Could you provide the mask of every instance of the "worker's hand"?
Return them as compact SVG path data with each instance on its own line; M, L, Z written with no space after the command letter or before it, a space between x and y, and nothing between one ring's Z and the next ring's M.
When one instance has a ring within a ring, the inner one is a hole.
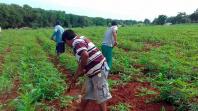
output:
M83 75L87 72L85 71L87 70L83 69L82 68L80 76L81 75Z
M74 83L75 84L78 78L79 77L74 76L71 81L71 83Z
M71 81L71 83L76 83L76 82L78 78L78 77L82 76L85 72L87 70L79 68L78 69L74 75Z
M118 44L116 40L114 43L114 46L115 48Z
M73 77L70 84L70 88L73 88L75 85L77 80L74 78Z
M70 90L74 87L76 82L76 78L74 76L71 80L67 91L70 92Z
M82 68L81 64L79 62L78 67L78 68L75 75L77 75L81 76L86 73L86 69Z

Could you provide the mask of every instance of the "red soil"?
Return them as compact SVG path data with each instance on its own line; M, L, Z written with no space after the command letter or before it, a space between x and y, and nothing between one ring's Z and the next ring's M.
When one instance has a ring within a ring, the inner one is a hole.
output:
M119 86L115 88L112 92L112 94L113 98L110 100L108 104L109 106L118 104L119 103L126 103L132 106L131 110L134 111L160 111L162 107L165 107L166 111L174 111L174 110L173 106L170 105L162 102L158 103L147 103L145 102L151 100L156 97L159 93L156 95L137 96L135 95L138 95L140 93L139 88L143 87L153 91L156 91L157 93L157 90L151 87L149 83L145 83L133 82L131 83L129 83L123 86Z
M111 91L113 97L112 98L109 102L108 100L108 106L111 106L121 103L126 103L132 106L131 111L160 111L163 106L166 110L167 111L174 111L174 107L172 105L165 103L162 102L158 103L146 103L146 101L150 101L155 98L156 98L159 93L156 89L151 87L149 83L145 83L133 82L125 85L119 86L113 89L112 92ZM143 88L142 87L146 88L149 90L155 91L158 93L155 95L137 96L140 92L139 88ZM100 111L99 108L99 107L94 101L89 103L86 109L86 111ZM72 106L68 108L63 110L64 111L75 111L77 106L79 105L79 104L75 102L70 105ZM110 107L109 108L108 110L110 111Z
M5 54L11 52L11 48L9 47L5 49L3 53L0 53L0 75L2 73L2 69L4 61L4 58Z
M9 90L11 91L5 92L1 92L0 95L0 103L2 104L6 104L9 100L14 99L17 95L17 91L19 83L19 82L20 81L16 80L15 79L13 89ZM4 57L6 54L7 53L11 51L11 48L6 48L2 54L0 54L0 73L2 73L2 69L4 62Z
M2 72L2 70L4 58L2 54L0 54L0 75Z
M137 69L140 69L145 67L145 65L139 64L133 64L133 67Z
M125 52L129 52L131 50L127 48L123 48L123 49Z
M5 111L6 110L10 111L11 109L11 108L7 106L7 103L11 100L15 99L18 95L18 90L20 83L21 82L17 79L13 81L13 85L14 85L12 89L9 91L4 92L0 92L0 104L6 105L4 107ZM0 73L2 73L2 67L4 62L4 58L7 53L11 52L11 48L9 46L8 49L7 47L1 55L0 53Z
M154 43L156 42L148 42L144 43L144 49L143 50L147 52L151 50L153 48L158 48L163 45L161 44L163 43L158 42Z
M1 93L0 96L0 102L1 104L5 104L9 102L9 100L11 100L17 97L18 95L18 90L20 82L19 80L15 80L14 82L14 86L13 87L10 91Z
M120 80L120 75L116 74L112 74L114 75L110 75L108 78L112 80Z
M58 68L58 72L59 71L67 77L67 82L71 80L71 76L72 77L70 72L64 67L66 66L63 66L55 56L49 55L48 58L48 60L52 62L54 65L57 70Z
M121 85L114 88L111 93L112 93L113 98L109 101L108 102L108 106L111 106L121 103L126 103L132 106L131 111L160 111L163 106L166 110L167 111L174 111L174 107L168 104L162 102L158 103L146 103L146 101L153 100L151 99L156 98L159 93L156 89L151 87L150 83L149 83L132 82L125 85ZM62 111L76 111L76 110L80 103L76 101L72 101L72 102L69 107L65 108L61 108L61 103L59 99L51 101L46 101L47 104L57 109L55 110ZM66 81L67 81L67 84L71 79L71 75L69 71L63 66L61 64L57 58L53 56L49 56L49 60L53 63L56 68L68 78ZM139 96L135 96L139 94L139 88L143 88L142 87L146 88L149 90L155 91L158 93L154 95ZM78 86L71 88L70 92L67 92L67 91L62 95L65 95L76 96L81 94L81 88ZM89 102L89 103L86 108L86 111L100 111L99 108L98 104L97 104L93 101L94 102ZM119 80L121 76L117 75L111 75L109 78L113 80ZM108 110L110 110L110 107L109 108Z
M6 48L5 52L6 51L7 52L11 52L11 48L10 47Z

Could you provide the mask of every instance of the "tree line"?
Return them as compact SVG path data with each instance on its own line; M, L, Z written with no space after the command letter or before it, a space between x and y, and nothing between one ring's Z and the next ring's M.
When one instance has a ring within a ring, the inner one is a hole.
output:
M176 16L170 17L165 16L167 15L159 15L158 18L155 18L152 23L154 24L161 25L168 23L175 24L190 23L198 23L198 8L195 12L194 10L194 13L193 13L189 15L188 15L184 12L179 12Z
M55 23L58 19L64 27L77 27L96 26L105 26L111 23L112 19L106 19L99 17L94 17L80 16L72 14L68 14L64 11L46 10L39 8L32 8L31 6L27 5L20 6L15 4L10 4L10 5L2 3L0 3L0 27L5 28L12 28L31 27L35 28L40 27L49 27L54 26ZM116 20L119 24L126 25L131 25L139 23L138 21L132 20Z
M112 19L106 19L99 17L93 17L81 16L72 14L68 14L64 11L46 10L39 8L32 8L31 6L27 5L20 6L15 4L10 4L10 5L2 3L0 3L0 27L5 28L13 28L30 27L34 28L41 27L50 27L54 26L55 23L58 19L64 27L77 27L98 26L105 26L109 25L110 22L111 24ZM130 20L114 20L119 24L124 26L125 25L133 25L141 23L147 24L151 24L162 25L166 23L178 24L183 23L198 23L198 9L193 13L189 15L188 15L184 12L179 12L176 16L170 17L165 16L167 15L160 15L151 22L149 19L145 19L142 23L142 21Z

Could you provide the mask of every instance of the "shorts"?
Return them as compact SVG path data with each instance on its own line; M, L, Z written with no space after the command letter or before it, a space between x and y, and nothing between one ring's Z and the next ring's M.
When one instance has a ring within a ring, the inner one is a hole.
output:
M106 68L105 68L100 71L102 72L90 78L88 76L87 82L86 80L86 84L85 95L83 99L88 100L96 100L97 103L100 104L110 99L111 97L112 99L112 97L109 91L108 81L107 80L107 76L109 72Z
M64 53L65 51L65 43L61 42L63 43L58 43L56 46L56 52L59 53Z

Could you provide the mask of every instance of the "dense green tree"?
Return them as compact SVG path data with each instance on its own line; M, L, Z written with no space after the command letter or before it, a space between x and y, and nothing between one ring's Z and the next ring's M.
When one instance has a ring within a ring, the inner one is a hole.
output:
M95 19L94 17L94 22L96 26L106 26L107 22L106 20L100 17L96 17Z
M0 26L3 28L11 28L30 27L49 27L54 26L54 25L57 20L61 21L62 25L66 27L77 27L92 26L96 25L97 26L106 26L110 24L112 20L113 19L106 19L99 17L94 17L96 18L91 17L74 15L75 14L66 14L66 12L62 11L48 10L44 10L40 8L32 8L31 6L27 5L23 5L22 7L18 5L13 4L9 5L1 3L0 4ZM116 20L119 24L124 25L131 25L137 23L136 21L130 20Z
M167 17L166 15L159 15L157 19L156 17L153 22L155 24L160 25L164 25L166 23Z
M144 24L150 24L151 23L149 19L145 19L144 22Z
M168 17L166 21L166 23L170 23L175 24L177 23L176 17Z
M194 22L198 23L198 8L194 13L190 15L190 18L192 22Z
M190 23L190 17L189 19L188 14L187 16L185 12L179 12L176 17L175 16L176 22L177 24L184 23Z

